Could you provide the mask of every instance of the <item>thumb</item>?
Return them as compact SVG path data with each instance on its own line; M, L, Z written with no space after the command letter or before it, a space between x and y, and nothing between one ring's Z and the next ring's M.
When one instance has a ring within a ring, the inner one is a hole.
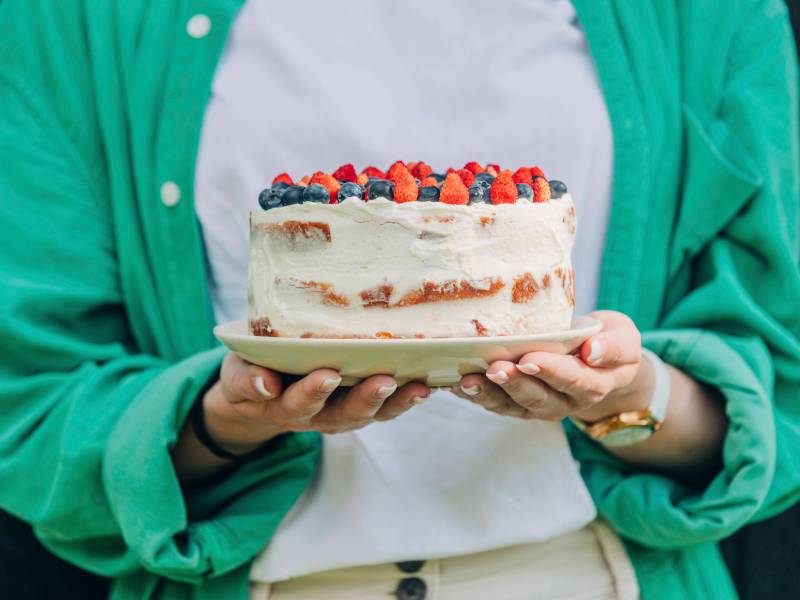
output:
M593 367L611 368L631 364L635 364L641 360L641 337L633 322L626 318L612 323L607 323L604 330L586 340L581 346L580 355L584 362Z

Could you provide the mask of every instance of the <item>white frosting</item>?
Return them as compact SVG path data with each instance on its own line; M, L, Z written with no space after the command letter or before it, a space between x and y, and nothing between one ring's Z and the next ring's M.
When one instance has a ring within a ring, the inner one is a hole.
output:
M514 204L449 205L437 202L416 202L401 204L382 199L366 202L352 197L337 205L307 203L252 213L249 300L251 322L266 317L275 333L286 337L372 337L383 332L400 337L450 337L521 334L568 329L574 304L570 257L575 231L574 209L569 193L560 198L543 204L520 200ZM427 282L428 290L449 291L458 285L464 298L413 303ZM361 293L391 285L391 296L366 295L368 299L384 301L367 307ZM515 285L524 276L526 283Z

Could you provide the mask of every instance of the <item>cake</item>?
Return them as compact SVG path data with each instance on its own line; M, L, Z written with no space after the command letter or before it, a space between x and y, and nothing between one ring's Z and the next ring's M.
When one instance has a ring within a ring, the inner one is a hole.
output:
M352 165L345 165L332 174L318 172L295 183L289 175L281 173L259 197L260 209L250 213L249 325L252 335L303 338L436 338L518 335L569 329L574 305L574 280L570 257L575 233L575 210L564 183L547 180L538 167L509 170L469 163L462 169L436 175L427 164L396 162L385 173L371 166L358 174Z

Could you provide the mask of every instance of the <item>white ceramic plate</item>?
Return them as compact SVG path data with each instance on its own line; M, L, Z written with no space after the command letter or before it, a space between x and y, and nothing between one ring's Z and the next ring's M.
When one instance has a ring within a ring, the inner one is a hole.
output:
M302 375L318 368L331 368L340 372L344 385L351 385L368 376L375 374L391 374L401 384L411 380L426 381L431 387L455 386L462 375L485 371L489 363L498 360L516 360L526 353L533 351L545 351L564 354L572 352L586 339L601 329L601 322L585 316L575 316L570 330L540 334L487 337L417 339L309 339L253 336L248 333L247 321L237 321L219 325L214 329L215 336L231 350L246 360L281 372Z

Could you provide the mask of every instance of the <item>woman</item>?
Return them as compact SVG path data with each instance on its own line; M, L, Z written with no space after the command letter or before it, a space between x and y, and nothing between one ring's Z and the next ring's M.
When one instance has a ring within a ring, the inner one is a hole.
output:
M313 589L350 598L395 592L398 597L568 597L723 598L736 596L714 543L745 524L789 507L798 497L800 362L797 79L785 9L780 1L742 1L723 14L710 2L639 6L621 1L532 2L526 5L284 3L275 7L263 0L171 3L7 2L0 5L0 142L2 205L2 428L0 507L29 522L48 550L83 568L115 579L113 597L314 597ZM443 165L474 159L510 164L534 159L571 186L582 218L576 251L579 311L600 307L605 330L582 346L580 359L536 353L463 379L456 392L431 394L420 382L398 388L390 376L376 376L346 391L334 371L319 370L295 383L229 355L213 344L212 322L242 316L246 215L268 174L348 162L384 162L408 156ZM652 407L657 400L666 408L659 421L619 448L598 442L577 428ZM555 420L565 417L570 447Z

